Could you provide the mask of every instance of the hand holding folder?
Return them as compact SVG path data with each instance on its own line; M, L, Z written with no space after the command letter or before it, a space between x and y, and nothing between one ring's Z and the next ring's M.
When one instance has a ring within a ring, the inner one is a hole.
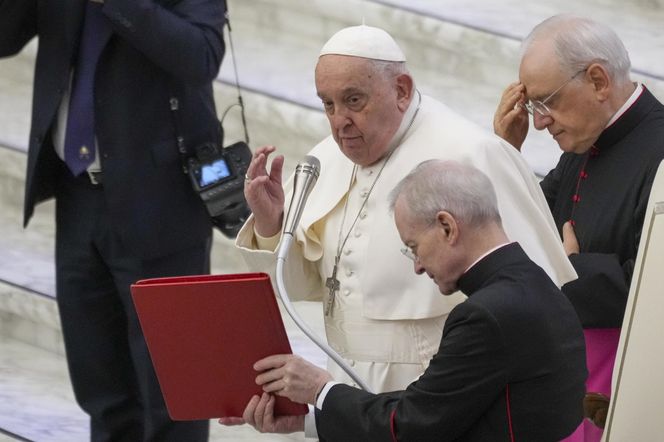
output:
M142 280L131 286L133 299L170 416L175 420L196 420L242 415L243 410L253 395L261 395L262 389L254 382L258 373L253 368L253 363L267 356L292 352L268 275L263 273L193 276ZM301 415L307 412L307 405L297 404L282 397L276 397L275 415Z

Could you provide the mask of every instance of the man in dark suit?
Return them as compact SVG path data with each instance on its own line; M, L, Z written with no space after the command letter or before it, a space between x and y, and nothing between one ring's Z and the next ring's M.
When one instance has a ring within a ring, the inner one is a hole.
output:
M448 440L471 441L557 441L571 433L584 416L581 403L586 375L584 344L581 326L571 305L541 268L529 259L518 244L509 242L502 228L494 190L488 178L476 168L458 163L433 160L422 163L397 185L391 195L391 202L400 236L405 245L403 253L413 259L416 273L430 276L445 296L461 289L470 298L453 309L446 322L438 352L423 375L405 390L375 395L346 385L333 382L329 373L293 355L274 355L257 362L253 368L262 372L256 379L265 392L261 398L254 395L241 418L224 418L221 423L232 425L246 422L265 432L285 432L303 429L305 417L273 417L274 394L315 405L315 424L321 440L411 441Z
M193 148L205 142L222 142L211 88L224 54L223 31L225 4L222 0L0 0L0 56L14 55L35 35L40 39L35 72L32 125L29 145L25 203L25 225L30 220L35 203L56 196L56 289L71 380L78 403L91 416L91 438L96 441L207 441L208 422L173 423L168 417L131 300L128 286L138 279L161 276L209 273L211 223L205 208L183 172L178 147Z

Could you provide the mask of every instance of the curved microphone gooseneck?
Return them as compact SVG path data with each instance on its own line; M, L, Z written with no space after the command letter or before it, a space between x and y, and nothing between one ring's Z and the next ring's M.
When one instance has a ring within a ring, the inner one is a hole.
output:
M294 178L293 195L287 214L280 245L277 256L276 272L277 292L286 310L295 323L304 333L308 337L332 359L365 391L372 392L368 386L353 370L339 354L319 338L299 316L291 302L284 283L284 266L294 235L294 231L298 225L308 197L320 174L320 162L315 156L306 156L302 162L297 165Z

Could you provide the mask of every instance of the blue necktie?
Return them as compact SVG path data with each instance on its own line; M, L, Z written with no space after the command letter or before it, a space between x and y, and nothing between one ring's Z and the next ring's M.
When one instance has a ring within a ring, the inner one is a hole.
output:
M102 12L103 3L88 1L86 7L83 29L81 34L78 54L71 91L65 139L64 155L66 164L75 177L86 170L95 158L94 84L95 71L98 59L112 32L109 24Z

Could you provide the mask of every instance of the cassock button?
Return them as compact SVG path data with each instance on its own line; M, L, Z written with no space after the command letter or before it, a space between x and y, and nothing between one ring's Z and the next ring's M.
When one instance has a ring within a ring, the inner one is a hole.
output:
M368 191L367 190L363 190L360 194L361 197L364 198L368 195Z
M577 194L576 194L572 196L572 201L576 203L579 202L580 202L581 199L579 195Z
M355 366L355 362L354 360L350 360L350 366L353 367Z
M358 230L356 230L354 234L355 237L357 238L361 236L361 232Z
M350 255L352 251L351 249L345 249L344 251L344 255Z
M367 213L368 212L364 211L360 213L360 217L361 219L365 219L367 215Z
M345 296L349 296L351 292L349 289L344 289L343 293Z
M583 169L580 173L580 178L582 179L586 179L588 177L588 173L584 170Z
M594 157L598 156L600 152L598 148L594 146L592 146L590 152L590 156Z
M574 227L575 225L575 221L573 220L569 220L570 224Z
M352 271L354 270L348 269L346 271L346 276L350 277L351 276L352 276L354 272Z

